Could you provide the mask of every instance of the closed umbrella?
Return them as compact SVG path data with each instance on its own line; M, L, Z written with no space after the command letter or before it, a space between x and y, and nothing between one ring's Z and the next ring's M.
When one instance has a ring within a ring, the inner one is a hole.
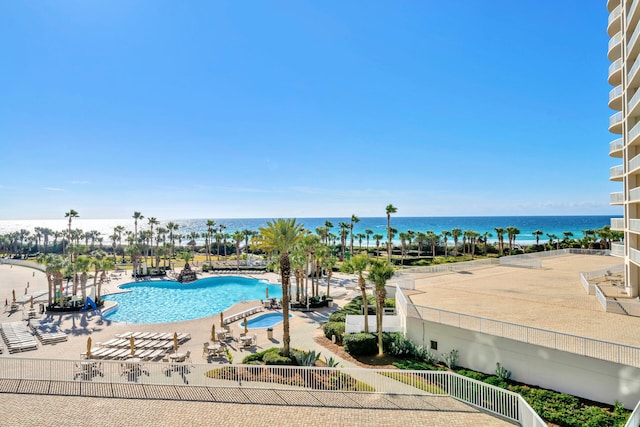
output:
M245 314L244 319L244 329L245 335L248 333L248 329L247 318Z
M134 338L135 337L131 336L129 342L130 340L130 345L131 357L134 357L135 355L135 345Z
M266 290L266 299L269 299L269 289L267 285Z
M224 323L223 312L220 312L220 327L224 329Z
M174 332L173 342L174 352L176 352L177 354L178 348L178 339L177 332Z
M91 353L92 341L91 337L88 337L87 342L86 358L89 359L91 358Z
M215 342L216 340L216 335L215 324L216 323L212 324L211 337L211 341Z
M33 296L31 296L30 299L30 308L32 309L34 308L33 301Z
M15 289L13 289L12 292L13 301L14 303L16 302Z

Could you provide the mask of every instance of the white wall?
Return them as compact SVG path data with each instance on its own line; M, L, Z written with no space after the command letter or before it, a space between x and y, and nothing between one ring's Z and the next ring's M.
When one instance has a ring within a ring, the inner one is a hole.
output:
M640 399L640 369L605 361L537 346L481 333L429 322L414 318L407 317L407 337L417 344L421 344L428 348L431 340L438 341L438 354L444 354L453 349L458 349L460 366L494 375L497 362L512 372L511 379L528 384L538 386L613 405L617 399L627 408L632 410Z

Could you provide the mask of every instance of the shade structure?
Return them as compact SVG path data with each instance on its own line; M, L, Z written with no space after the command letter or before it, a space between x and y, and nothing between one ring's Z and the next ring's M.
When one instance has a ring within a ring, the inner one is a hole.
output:
M220 312L220 327L224 329L224 323L223 312Z
M211 341L215 342L216 340L216 335L215 324L216 323L212 324L211 337Z
M266 299L269 299L269 289L267 285L266 290Z
M245 334L248 333L248 329L247 318L245 314L244 319L244 330Z
M133 336L131 336L129 342L130 340L130 353L131 357L134 357L135 355L135 341Z
M92 342L92 338L90 337L87 338L87 343L86 358L91 358L91 352Z
M174 332L173 342L174 352L176 352L177 354L178 348L178 337L177 332Z

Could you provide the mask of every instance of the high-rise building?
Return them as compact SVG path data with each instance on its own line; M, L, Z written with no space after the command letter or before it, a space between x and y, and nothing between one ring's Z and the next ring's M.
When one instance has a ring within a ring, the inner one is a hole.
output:
M638 296L638 284L640 280L640 4L640 0L607 0L607 6L609 13L607 31L610 38L607 53L611 64L608 71L608 81L613 87L609 94L609 107L614 110L609 122L609 131L616 135L610 143L609 152L611 157L621 159L621 163L610 169L610 180L622 183L622 191L611 193L610 204L622 206L624 217L611 219L611 229L624 232L624 243L612 244L612 254L625 259L625 282L626 292L633 297Z

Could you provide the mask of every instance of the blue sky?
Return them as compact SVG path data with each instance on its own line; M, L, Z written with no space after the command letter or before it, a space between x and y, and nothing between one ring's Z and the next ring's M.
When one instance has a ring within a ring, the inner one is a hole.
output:
M183 218L384 216L388 203L398 207L397 216L549 215L621 214L621 209L609 206L609 193L621 190L621 184L609 182L609 169L617 161L608 157L608 145L616 137L608 132L607 33L606 2L588 0L458 1L179 1L173 0L0 2L0 150L0 219L58 219L73 208L84 218L129 218L135 210L160 219Z

